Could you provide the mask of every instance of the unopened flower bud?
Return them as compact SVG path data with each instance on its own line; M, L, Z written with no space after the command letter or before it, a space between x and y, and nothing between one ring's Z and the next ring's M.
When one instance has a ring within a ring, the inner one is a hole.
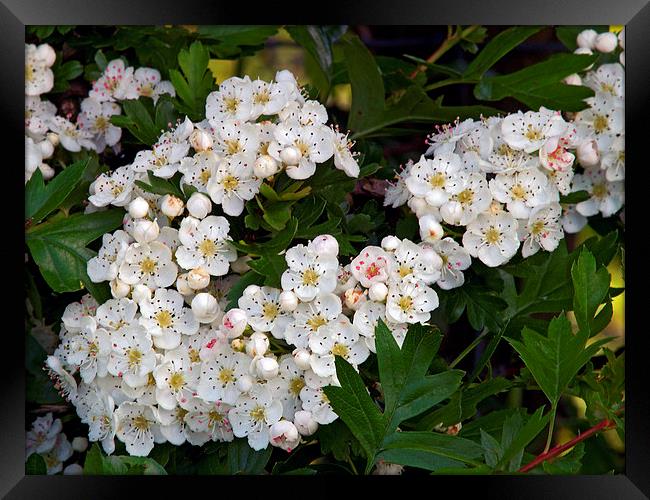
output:
M282 291L279 296L279 303L280 307L283 312L290 312L294 311L297 307L298 303L298 299L294 292L290 291Z
M149 205L147 201L142 197L138 196L129 203L128 207L128 211L131 216L135 219L140 219L146 217L149 211Z
M238 378L235 385L241 392L246 393L252 388L254 380L248 375L245 374ZM238 340L242 340L240 339L235 339Z
M295 362L298 367L303 370L306 370L310 368L310 353L306 349L302 348L296 348L292 353Z
M301 435L305 436L309 436L313 434L317 431L319 425L314 419L310 411L300 410L294 413L294 424Z
M273 446L278 447L290 453L300 442L300 435L295 425L291 422L283 419L272 425L270 429L270 441Z
M299 165L298 164L302 156L301 152L297 147L293 146L289 146L285 148L280 152L280 158L286 165L291 166Z
M619 55L619 61L624 67L625 65L625 53L623 50Z
M320 256L334 257L338 256L339 249L339 245L336 239L332 235L324 234L326 235L321 235L312 240L309 247L315 253Z
M445 433L451 435L457 435L460 431L462 428L462 424L463 423L459 422L455 424L450 426L446 429Z
M568 76L563 80L565 84L571 85L578 86L582 85L582 80L580 76L578 74L574 73L574 74Z
M204 151L212 148L213 145L213 141L209 133L199 129L195 129L190 135L189 142L193 149L198 152Z
M386 298L388 293L388 287L383 283L380 282L372 284L368 291L368 295L371 300L379 302L383 302Z
M174 195L167 194L162 197L161 203L161 209L162 213L168 217L173 218L178 216L182 214L184 210L184 204L182 200Z
M192 299L191 308L197 320L201 323L211 323L216 319L220 312L220 307L215 297L208 293L199 293Z
M602 53L608 53L612 52L617 48L618 44L618 40L616 34L609 32L599 34L596 38L595 45L596 50Z
M278 172L279 168L276 160L268 155L262 155L255 160L253 172L256 177L264 179L272 176Z
M619 47L624 50L625 48L625 29L624 29L620 31L617 36Z
M395 236L390 235L385 237L381 240L381 247L386 251L393 251L399 246L401 242L400 239Z
M44 64L49 67L53 65L56 59L56 54L53 48L48 44L41 44L36 48L36 53L39 59L43 60Z
M232 271L238 274L242 274L250 270L250 266L246 263L253 258L249 255L245 255L238 258L233 262L230 265Z
M414 196L408 200L407 205L412 209L415 214L419 216L419 214L424 213L427 209L428 205L427 201L423 198Z
M442 238L444 231L440 223L436 220L434 216L430 215L425 215L419 219L419 226L420 234L422 241L431 243L438 240Z
M194 290L200 290L205 288L209 285L210 281L210 275L204 267L201 266L194 269L189 272L187 278L187 282L190 288Z
M589 167L598 164L599 160L598 148L596 142L593 140L584 142L577 147L576 151L578 160L581 165L585 167Z
M366 300L366 296L362 290L356 287L347 290L344 294L344 302L347 307L355 312Z
M42 176L44 180L48 180L55 176L55 170L50 166L45 163L41 163L38 168L40 169Z
M79 437L75 437L72 441L72 449L77 452L83 453L88 447L88 439L84 437L80 436Z
M75 463L71 464L70 464L63 469L62 474L65 475L82 475L83 473L83 469L79 464Z
M279 370L279 365L277 361L273 358L269 357L264 357L258 359L256 363L256 369L259 376L264 379L268 380L277 377Z
M176 287L178 292L185 296L194 294L194 289L191 288L188 282L188 277L189 273L183 273L178 275L176 282Z
M133 287L132 293L132 298L135 302L139 304L141 302L145 300L150 300L152 295L151 289L147 286L143 284L138 284Z
M257 294L261 289L258 285L249 285L243 290L243 295L247 297L251 297Z
M243 339L239 338L236 338L231 341L231 348L234 350L238 352L244 352L245 348L245 343Z
M53 132L49 132L46 136L47 140L55 147L59 145L60 140L58 134Z
M581 48L594 49L595 45L598 34L595 30L591 29L587 29L580 32L576 39L577 46Z
M54 152L54 147L52 143L50 141L46 140L41 140L37 145L41 152L43 158L46 159L50 158Z
M268 349L270 345L268 337L263 333L259 332L255 332L250 336L246 345L246 352L249 356L253 357L258 356L264 356Z
M110 281L110 287L112 296L116 299L124 298L130 293L131 287L117 278Z
M247 317L244 310L236 308L232 308L224 316L222 320L222 330L227 333L227 337L231 338L240 336L246 328L247 324Z
M158 224L156 220L152 221L145 219L136 222L134 228L133 235L135 239L138 243L149 243L157 239L160 233L160 229Z
M203 219L211 212L212 208L212 203L209 197L202 193L194 192L190 197L187 202L187 208L190 215L198 219Z

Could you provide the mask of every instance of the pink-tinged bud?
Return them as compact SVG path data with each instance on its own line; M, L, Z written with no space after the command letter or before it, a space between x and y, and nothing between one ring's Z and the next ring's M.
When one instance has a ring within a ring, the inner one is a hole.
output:
M400 239L395 236L390 235L383 238L381 242L381 246L385 251L390 252L395 250L401 243Z
M54 177L55 173L55 170L50 166L45 163L41 163L38 168L40 170L44 180L49 180Z
M269 155L262 155L255 160L253 172L255 176L259 178L264 179L270 177L274 175L279 171L279 167L277 161Z
M563 80L565 84L571 85L578 86L582 85L582 80L580 76L578 74L574 73L575 74L570 75Z
M587 29L580 32L576 39L577 46L580 48L593 49L595 48L596 41L598 34L595 30L591 29Z
M300 434L304 436L308 436L313 434L317 431L318 427L318 423L314 419L312 415L309 411L300 410L294 413L294 424Z
M156 220L152 221L145 219L143 220L138 220L135 224L133 235L135 239L138 243L149 243L157 239L160 233L160 229L158 224Z
M222 331L226 332L227 336L231 338L240 336L246 328L247 324L247 317L244 310L236 308L232 308L224 316L222 320Z
M432 243L442 238L444 232L443 228L440 223L436 220L434 216L430 215L425 215L419 219L419 225L421 240L427 242Z
M595 49L602 53L608 53L612 52L616 49L618 45L618 41L617 36L613 33L609 32L605 32L598 35L595 42Z
M344 293L344 302L347 307L355 312L367 299L363 290L355 287L348 290Z
M190 144L195 151L200 152L205 151L212 148L213 144L213 141L209 133L206 132L199 129L195 129L190 135Z
M210 281L210 275L204 267L200 266L200 267L194 269L189 272L187 278L187 282L190 288L194 290L200 290L205 288L209 285Z
M300 435L296 427L292 422L285 420L280 420L271 426L270 431L270 441L273 446L278 447L290 453L300 442Z
M576 151L578 160L582 166L586 167L595 166L600 160L597 144L594 140L584 142L578 146Z

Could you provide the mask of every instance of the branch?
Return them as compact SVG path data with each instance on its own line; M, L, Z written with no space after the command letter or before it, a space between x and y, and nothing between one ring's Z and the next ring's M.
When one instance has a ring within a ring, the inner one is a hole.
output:
M526 473L533 469L542 463L555 457L567 450L572 448L580 442L585 440L598 432L611 429L616 427L616 423L614 421L607 419L601 420L601 422L562 445L557 446L546 452L541 454L528 464L521 467L517 472Z
M450 25L448 28L448 33L446 38L437 50L429 56L426 60L429 65L436 61L445 53L463 39L477 29L480 25L473 25L463 30L459 29L456 32L452 34ZM421 72L427 69L426 65L422 64L415 69L409 76L410 79L415 78L419 72Z

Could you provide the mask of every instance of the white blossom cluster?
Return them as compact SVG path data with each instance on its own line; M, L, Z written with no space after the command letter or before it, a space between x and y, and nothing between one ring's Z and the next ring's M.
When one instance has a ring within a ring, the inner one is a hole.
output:
M491 117L477 121L470 119L441 127L429 137L430 147L417 163L408 163L386 191L385 204L396 207L407 203L418 217L422 240L434 242L444 236L443 223L461 228L463 246L470 255L493 267L507 263L520 248L525 258L541 250L553 251L566 233L578 232L587 223L586 218L600 213L604 217L613 216L624 205L624 69L619 63L603 65L586 73L584 83L595 90L595 96L588 99L589 107L566 122L560 112L542 108L538 111L519 112L502 117ZM560 204L560 196L577 191L587 191L589 198L576 204Z
M206 102L206 119L194 125L188 118L174 129L163 133L152 149L139 152L132 163L102 176L93 184L89 201L99 208L107 205L124 206L139 194L134 185L134 180L146 180L148 173L167 180L179 171L182 175L181 183L209 196L228 215L241 215L246 201L252 199L258 192L262 182L284 170L290 178L302 180L312 176L317 166L333 157L335 166L351 177L358 176L359 168L346 135L327 125L328 115L326 108L315 100L305 100L292 73L285 70L277 73L274 82L234 77L223 82L217 90L208 95Z
M63 463L72 457L74 451L82 452L86 450L88 442L85 437L75 437L71 443L62 431L62 423L60 419L54 419L53 414L50 412L45 415L35 419L30 430L26 432L26 458L35 453L41 455L46 465L48 475L52 475L62 471L64 475L73 474L80 474L82 470L78 463L72 463L63 468Z
M81 110L74 123L67 117L57 115L56 106L40 96L52 90L54 83L54 76L51 67L57 58L53 48L47 44L38 45L26 44L25 89L25 145L26 151L25 174L26 183L38 167L46 180L54 176L54 169L42 161L51 157L56 146L60 144L63 148L71 152L78 152L82 149L94 150L100 154L107 147L116 147L121 137L122 129L110 123L110 117L121 113L120 101L150 96L155 102L161 94L175 95L175 90L169 81L161 81L161 74L157 69L142 67L138 68L126 67L122 58L110 61L99 79L94 82L88 97L81 101Z

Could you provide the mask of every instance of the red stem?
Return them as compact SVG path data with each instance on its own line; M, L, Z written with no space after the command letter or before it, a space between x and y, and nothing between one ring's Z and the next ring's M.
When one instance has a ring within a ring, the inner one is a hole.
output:
M541 454L528 464L521 467L517 472L526 473L533 469L542 463L559 455L565 451L573 447L580 442L601 431L610 429L616 427L615 422L608 419L605 419L593 427L582 433L566 443L555 447L545 453Z

